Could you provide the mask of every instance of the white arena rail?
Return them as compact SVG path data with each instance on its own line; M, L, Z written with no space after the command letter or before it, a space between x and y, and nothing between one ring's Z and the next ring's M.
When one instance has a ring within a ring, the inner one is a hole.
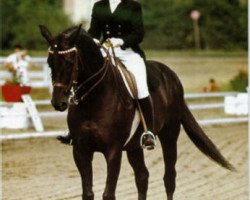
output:
M50 111L46 112L42 112L38 113L39 114L34 116L47 117L55 117L66 116L67 112L61 112L53 111ZM16 116L31 117L31 115L27 114L23 115L25 114L17 114L19 113L13 114L6 114L2 115L0 112L0 118L7 117L12 116L10 117Z
M199 104L189 105L189 108L193 110L202 109L209 109L222 108L224 107L224 103L211 103L207 104ZM51 105L51 101L49 100L35 100L37 101L33 101L37 106L40 105ZM4 102L0 102L0 106L11 106L13 103Z
M59 135L63 135L67 133L67 130L62 130L58 131L53 131L38 133L37 132L33 133L20 133L4 135L0 135L0 139L1 141L12 140L26 139L35 138L53 138ZM210 125L220 124L235 123L243 123L248 122L248 118L247 117L244 117L240 118L230 118L218 119L214 119L198 120L198 122L201 126Z
M198 98L202 98L219 97L223 97L233 95L237 96L235 95L239 94L235 92L229 92L225 93L193 93L187 94L186 93L185 98L193 98L191 99ZM187 106L192 110L198 110L211 109L215 109L224 108L224 103L210 103L206 104L192 104ZM49 111L47 112L40 112L39 115L41 117L53 117L64 116L67 114L64 112L53 111ZM36 106L43 105L51 105L51 101L49 100L36 100L32 102L34 102ZM9 106L13 105L13 103L5 102L0 102L0 106ZM2 116L0 112L0 118L6 116L8 115L6 115ZM30 115L22 115L26 117L30 117ZM19 116L21 115L16 114Z
M211 98L220 97L231 96L235 96L240 93L236 92L216 92L214 93L188 93L184 95L185 99L189 99L202 98Z
M20 133L4 135L0 135L0 140L15 140L22 139L39 138L43 138L56 137L56 136L65 134L65 131L50 131L48 132L43 132L39 133L35 132L36 133Z
M208 104L202 104L188 105L188 107L192 110L196 110L209 109L224 108L224 103L210 103Z
M222 97L231 96L235 96L240 93L234 92L218 92L216 93L188 93L184 95L185 99L189 99L206 98ZM192 109L201 109L218 108L223 106L223 103L209 103L211 104L206 104L190 105L188 106ZM50 100L36 100L34 101L33 102L37 105L50 105ZM10 105L13 103L1 102L0 101L0 106L9 105Z

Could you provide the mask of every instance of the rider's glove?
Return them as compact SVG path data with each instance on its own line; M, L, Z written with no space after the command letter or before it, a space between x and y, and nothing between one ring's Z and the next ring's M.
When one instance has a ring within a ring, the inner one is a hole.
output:
M100 41L98 39L94 38L93 39L97 46L98 45L99 46L100 45Z
M119 47L123 45L124 43L124 41L120 38L110 38L109 40L113 46L114 47Z

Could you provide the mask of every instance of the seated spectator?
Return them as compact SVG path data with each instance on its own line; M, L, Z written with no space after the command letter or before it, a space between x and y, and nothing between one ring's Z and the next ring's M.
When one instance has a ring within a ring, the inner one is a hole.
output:
M214 92L219 91L219 88L215 80L216 79L211 78L209 81L209 85L203 88L203 91L206 92Z

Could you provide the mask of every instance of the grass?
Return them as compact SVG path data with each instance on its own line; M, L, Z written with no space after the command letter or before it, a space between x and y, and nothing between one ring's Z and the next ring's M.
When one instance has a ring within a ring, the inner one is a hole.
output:
M152 59L160 61L168 66L177 74L181 81L183 85L184 89L186 93L194 92L195 93L202 92L204 87L208 85L209 79L215 79L221 91L228 91L232 89L229 86L229 81L237 74L239 70L247 70L247 55L240 55L242 56L214 57L209 57L183 56L185 57L179 56L169 56L161 57L163 56L149 57Z
M40 100L49 99L51 95L48 89L46 88L34 88L31 90L31 94L30 94L33 100Z
M246 57L247 55L247 51L241 50L234 51L216 50L203 50L199 51L191 50L153 50L147 49L149 50L145 50L146 56L149 57L163 57L167 56L174 57Z

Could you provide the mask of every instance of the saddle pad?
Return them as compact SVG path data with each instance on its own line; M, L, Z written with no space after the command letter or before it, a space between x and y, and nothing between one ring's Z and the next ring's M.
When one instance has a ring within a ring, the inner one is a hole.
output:
M125 76L123 71L119 65L117 67L122 77L124 83L130 95L134 100L135 98L132 92L127 79L126 80L126 76Z
M130 133L128 138L124 145L125 146L126 146L134 135L139 125L140 121L140 116L138 110L136 110L135 113L133 121L130 129Z

